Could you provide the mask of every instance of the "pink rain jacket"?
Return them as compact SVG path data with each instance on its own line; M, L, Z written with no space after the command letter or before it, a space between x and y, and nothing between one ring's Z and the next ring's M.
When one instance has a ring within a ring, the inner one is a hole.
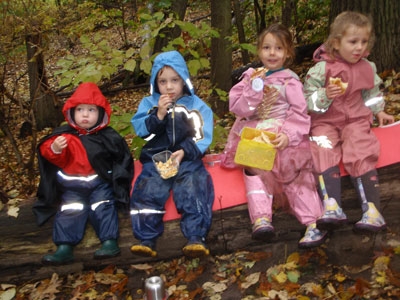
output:
M308 71L304 85L304 91L308 104L308 108L312 121L310 136L315 141L311 143L314 163L317 172L321 173L330 168L338 165L342 161L346 170L351 176L358 177L375 168L379 155L380 148L379 142L371 130L373 115L384 109L384 102L379 86L383 82L376 73L375 64L364 58L354 64L348 63L339 57L331 58L326 52L323 45L314 52L314 60L316 64ZM334 99L327 99L325 88L329 83L329 77L339 77L349 85L344 94ZM369 104L370 99L378 100Z
M272 170L278 180L284 182L290 182L296 175L298 170L309 164L310 157L307 153L309 152L309 146L308 135L310 127L310 118L307 113L307 105L303 93L303 87L297 75L289 69L278 71L264 78L264 84L279 90L279 95L274 101L270 101L267 113L263 115L263 119L258 118L257 114L259 105L263 102L264 94L262 90L258 92L252 88L252 75L256 70L251 68L244 73L241 81L232 88L229 95L230 101L230 111L234 113L237 117L229 135L225 149L223 159L223 166L228 167L236 167L233 161L241 131L244 126L266 130L277 133L282 132L288 136L289 140L289 146L285 149L277 152L274 166ZM305 154L302 150L306 150Z

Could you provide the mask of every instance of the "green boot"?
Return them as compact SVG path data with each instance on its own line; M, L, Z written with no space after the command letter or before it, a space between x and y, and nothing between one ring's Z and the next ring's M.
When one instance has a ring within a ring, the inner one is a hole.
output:
M112 239L111 239L103 242L101 248L95 251L94 256L95 259L104 259L114 257L119 255L121 251L116 240Z
M56 252L54 254L50 254L46 255L42 258L42 262L43 264L52 265L59 265L71 263L74 259L73 254L73 247L72 245L64 244L60 244L62 245L58 245Z

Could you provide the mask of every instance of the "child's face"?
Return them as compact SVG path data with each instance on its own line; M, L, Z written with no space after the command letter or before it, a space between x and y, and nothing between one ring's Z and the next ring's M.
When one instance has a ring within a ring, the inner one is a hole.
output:
M265 67L270 70L276 70L282 68L287 58L287 52L280 40L270 33L268 33L264 38L261 47L258 51L259 57L264 66Z
M75 123L80 127L85 129L89 129L93 127L97 123L99 116L99 111L97 106L96 105L86 104L80 104L75 107L74 115Z
M370 30L366 27L358 27L354 25L350 25L346 30L344 34L340 40L335 40L334 47L338 52L343 59L350 63L357 63L364 55L367 50L370 36Z
M168 94L173 101L175 101L183 95L183 91L184 83L182 79L175 70L170 67L164 67L159 73L157 77L157 84L161 95L166 94Z

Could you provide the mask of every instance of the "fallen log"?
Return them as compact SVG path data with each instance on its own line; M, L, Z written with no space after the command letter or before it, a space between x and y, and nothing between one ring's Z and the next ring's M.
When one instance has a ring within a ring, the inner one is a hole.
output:
M100 245L90 224L83 240L75 249L75 263L64 266L45 266L41 264L41 257L46 254L55 250L52 240L52 222L48 222L43 227L38 227L31 209L34 199L29 199L21 206L18 218L7 216L5 211L0 212L0 274L1 282L15 283L50 277L55 272L61 275L89 269L97 269L113 264L121 268L127 268L131 265L150 261L170 259L181 256L181 248L186 244L179 227L179 219L166 222L164 235L158 240L158 257L153 259L139 257L132 255L129 249L132 244L137 243L132 234L129 214L120 214L120 221L121 233L119 243L122 251L121 255L115 258L103 260L93 260L93 253ZM277 211L274 215L273 224L276 230L276 237L268 244L251 239L251 227L246 204L214 211L212 227L208 237L208 243L212 254L222 254L244 249L249 250L268 250L277 255L283 255L283 251L297 251L297 243L304 231L304 227L292 216L282 211ZM346 257L350 260L349 250L362 244L355 241L361 237L352 232L352 225L361 218L361 210L353 187L348 176L343 176L342 180L343 190L343 207L349 219L349 223L333 234L326 243L329 254L340 260ZM388 232L400 229L400 164L393 164L379 169L382 206L382 212L388 224ZM364 256L368 259L375 247L379 247L384 238L378 234L379 239L374 239L375 246L367 248L369 252ZM367 251L364 244L361 251ZM342 251L346 251L346 255L342 255Z
M21 205L18 218L8 216L4 210L0 212L0 281L12 283L50 277L53 272L63 275L88 269L98 269L113 263L121 268L129 268L130 265L149 261L169 259L181 256L181 249L186 242L180 231L179 218L170 198L166 206L167 212L163 218L166 222L164 235L159 239L157 250L158 256L152 259L134 256L130 253L130 245L137 243L133 236L129 214L120 213L120 237L119 244L122 251L121 256L115 258L97 261L93 259L93 253L100 245L91 226L87 227L86 234L83 240L75 249L75 263L65 266L51 267L40 264L42 256L56 249L52 241L52 222L48 222L40 228L36 224L36 220L31 210L34 199L30 199ZM276 211L273 220L276 236L269 244L251 240L251 226L247 209L244 187L239 169L229 171L221 168L213 159L204 162L213 178L216 193L212 226L208 236L208 244L212 254L220 254L245 249L250 250L267 249L276 254L278 259L288 251L296 251L298 242L305 229L294 217L280 210ZM396 124L383 128L373 128L381 143L381 154L378 165L381 199L381 210L388 225L388 232L395 231L400 234L400 163L399 158L400 140L396 139L400 132L400 125ZM386 235L377 235L370 241L374 243L368 247L360 240L360 235L353 234L351 226L361 218L362 212L349 176L342 169L342 194L343 208L349 219L349 223L333 234L327 242L327 253L338 260L353 258L349 253L354 249L359 262L361 257L369 258L375 249L382 246ZM141 168L136 161L135 169L137 177ZM341 254L346 250L346 255Z

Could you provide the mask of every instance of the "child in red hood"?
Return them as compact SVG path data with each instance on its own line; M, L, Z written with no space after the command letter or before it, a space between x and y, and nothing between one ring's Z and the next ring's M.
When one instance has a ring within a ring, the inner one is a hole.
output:
M108 126L111 114L111 107L95 83L82 83L66 102L63 108L63 113L68 124L55 129L53 133L40 142L38 148L39 163L41 174L41 180L38 191L38 201L33 208L37 216L39 224L43 224L54 211L48 208L57 208L53 231L53 240L57 247L57 251L53 254L45 255L41 261L45 264L65 264L73 261L73 247L81 241L84 235L87 221L89 220L103 245L94 253L94 257L98 259L113 257L120 254L117 240L119 236L118 216L116 202L128 203L130 187L134 169L132 156L126 142L115 130Z

